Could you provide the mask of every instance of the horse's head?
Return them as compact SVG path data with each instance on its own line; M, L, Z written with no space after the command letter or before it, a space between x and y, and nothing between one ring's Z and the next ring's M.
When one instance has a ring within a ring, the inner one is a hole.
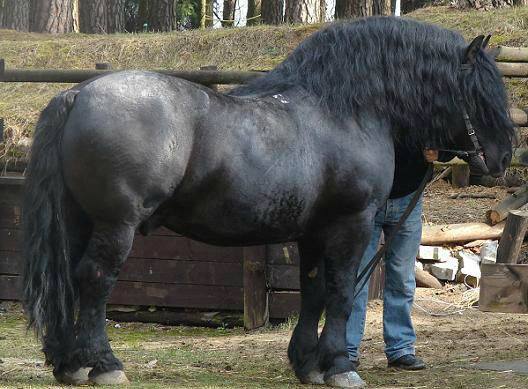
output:
M484 174L489 174L495 177L502 176L510 163L512 155L512 143L515 133L513 124L510 118L506 94L502 78L491 56L485 51L489 37L479 36L472 41L463 52L462 57L459 80L459 94L456 98L460 114L457 127L465 130L456 135L456 142L462 142L469 151L468 158L471 165Z

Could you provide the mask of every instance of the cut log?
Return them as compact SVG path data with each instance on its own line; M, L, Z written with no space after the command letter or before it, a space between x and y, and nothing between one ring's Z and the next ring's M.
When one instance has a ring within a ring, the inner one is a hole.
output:
M495 206L493 209L489 210L486 214L488 221L493 225L498 223L505 219L508 215L508 212L519 208L528 202L528 185L526 185L521 187L518 191L514 193Z
M426 245L440 245L448 243L468 242L479 239L498 239L501 235L504 227L504 223L501 223L494 226L490 226L485 223L459 223L461 224L435 225L432 226L428 225L423 226L422 233L421 244Z
M420 287L424 287L438 289L442 289L442 285L438 279L426 271L418 269L416 269L415 277L416 279L416 286Z
M518 260L521 248L528 226L528 212L516 210L518 211L510 211L508 215L502 236L499 243L496 263L507 263L514 264L518 262Z
M505 77L528 77L528 63L512 63L500 62L496 64L498 69L501 74Z
M465 164L456 164L452 166L452 175L451 173L452 181L452 187L457 188L467 187L469 184L469 180L470 172L469 165Z
M496 61L501 62L528 62L528 48L522 47L515 47L499 46L495 49Z
M528 114L526 109L512 108L511 107L510 112L511 118L516 125L520 127L524 127L528 126Z

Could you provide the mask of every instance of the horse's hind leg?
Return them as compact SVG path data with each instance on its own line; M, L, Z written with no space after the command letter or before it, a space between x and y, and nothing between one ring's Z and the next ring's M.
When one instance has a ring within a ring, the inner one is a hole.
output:
M301 309L299 319L291 338L288 350L288 356L296 375L303 383L316 384L324 384L323 375L319 368L317 351L318 337L318 325L324 306L325 301L324 264L321 246L314 242L318 241L311 239L304 239L298 242L300 257Z
M93 368L89 374L90 380L99 384L118 384L127 382L122 363L115 357L110 346L105 329L106 321L106 303L117 278L121 266L127 257L132 245L135 228L131 225L98 223L94 225L93 232L85 252L75 271L75 275L79 291L79 312L75 330L76 338L74 348L71 354L70 371L76 371L80 368L89 367Z

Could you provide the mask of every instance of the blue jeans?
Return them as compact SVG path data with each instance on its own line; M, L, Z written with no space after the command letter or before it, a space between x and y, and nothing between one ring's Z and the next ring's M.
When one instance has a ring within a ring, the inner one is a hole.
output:
M415 259L420 245L422 226L421 222L422 206L422 196L418 203L396 235L384 257L385 269L385 279L383 311L383 332L386 357L390 363L406 354L415 354L414 346L416 338L411 318L411 311L415 290ZM389 199L385 205L377 211L372 238L362 258L358 274L362 271L377 251L382 230L385 236L389 236L415 193L411 194L397 199ZM355 361L359 359L359 346L364 333L364 329L368 296L368 282L355 299L352 312L347 322L346 335L348 353L350 359Z

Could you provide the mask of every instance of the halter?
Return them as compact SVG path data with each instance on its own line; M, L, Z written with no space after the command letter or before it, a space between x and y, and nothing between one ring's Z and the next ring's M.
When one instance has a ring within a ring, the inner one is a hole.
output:
M439 150L452 153L459 158L467 162L473 170L483 175L489 174L489 170L486 163L484 151L478 139L466 108L464 100L459 89L457 97L464 121L467 133L473 145L474 150L466 151L459 150L439 149ZM461 64L461 72L469 71L473 69L473 64Z

